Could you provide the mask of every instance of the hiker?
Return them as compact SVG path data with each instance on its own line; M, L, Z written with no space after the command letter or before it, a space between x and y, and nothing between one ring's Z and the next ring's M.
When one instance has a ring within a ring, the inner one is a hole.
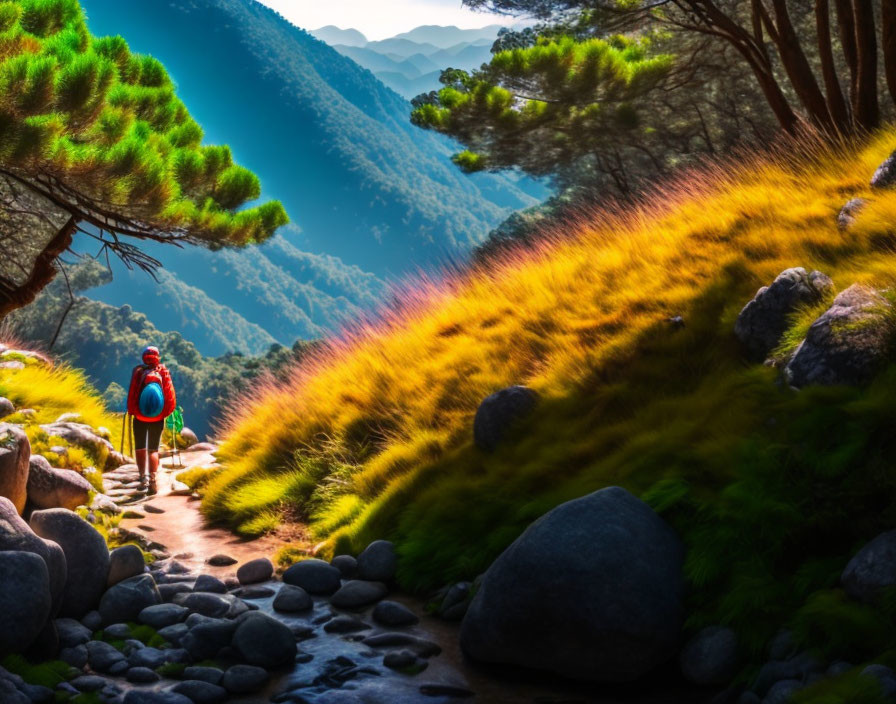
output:
M165 418L173 412L176 406L176 397L169 371L160 361L159 349L153 346L147 346L142 353L142 364L136 366L132 373L128 395L127 409L134 419L133 425L134 443L141 484L146 486L147 493L155 494L157 490L156 477L159 464L159 448L163 431Z

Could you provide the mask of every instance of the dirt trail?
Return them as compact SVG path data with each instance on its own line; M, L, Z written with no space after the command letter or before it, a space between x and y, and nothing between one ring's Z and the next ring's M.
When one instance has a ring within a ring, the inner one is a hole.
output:
M212 465L216 459L211 451L180 452L178 463L171 457L163 457L158 476L158 493L154 496L146 496L130 485L138 480L136 466L128 465L106 476L107 491L126 511L139 513L140 517L122 518L121 527L154 543L164 546L163 550L193 572L211 574L220 578L233 575L238 564L260 557L273 558L275 552L283 544L284 538L279 535L268 535L252 540L242 539L227 529L207 525L199 509L199 502L192 498L189 489L175 479L176 475L190 468ZM233 558L237 563L229 565L210 565L205 561L213 556L222 554Z

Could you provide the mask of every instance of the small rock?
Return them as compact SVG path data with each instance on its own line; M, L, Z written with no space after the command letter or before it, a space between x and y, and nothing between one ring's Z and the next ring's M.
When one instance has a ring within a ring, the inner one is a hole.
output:
M162 678L155 671L146 667L132 667L128 670L126 679L131 683L144 684L153 683L158 681Z
M135 545L125 545L111 551L109 555L109 572L107 582L108 588L124 580L142 574L145 567L145 560L142 551Z
M352 555L338 555L331 560L330 564L338 569L344 579L351 579L355 577L357 570L357 561Z
M185 668L183 675L184 679L189 680L195 680L202 681L217 685L221 682L224 673L221 669L213 667L195 666Z
M534 409L538 399L537 393L528 387L516 385L503 389L488 396L481 403L474 418L473 428L474 442L477 447L486 452L494 451L514 424Z
M61 648L69 648L85 644L92 638L92 631L77 620L66 618L59 618L55 622Z
M218 685L204 681L196 680L185 680L172 687L171 691L187 696L195 704L216 704L226 701L228 693L224 688Z
M235 665L227 669L222 679L222 686L229 692L235 694L247 694L255 692L263 688L268 679L268 673L263 668L250 665Z
M185 583L173 583L169 584L162 584L158 585L158 589L164 602L170 602L179 594L188 593L192 591L191 587Z
M74 679L70 682L73 687L81 692L95 692L104 688L107 684L107 680L101 676L93 675L83 675Z
M727 685L736 675L739 663L737 638L733 629L715 626L702 629L687 643L680 656L680 664L683 675L693 683L701 686L720 685Z
M879 535L868 543L850 560L841 576L841 584L850 596L865 603L872 603L877 599L883 589L896 586L896 530L892 530Z
M125 623L118 623L116 624L112 624L104 628L104 635L115 640L125 640L131 638L131 628Z
M110 644L100 641L91 641L86 645L88 656L88 662L91 668L97 672L111 672L114 666L118 663L124 663L127 668L127 664L124 655Z
M191 626L189 632L181 638L181 646L193 657L194 661L204 660L216 657L224 648L229 646L237 626L235 622L224 619L209 619Z
M81 670L86 666L88 659L88 652L85 644L79 646L63 648L59 654L59 659L77 669Z
M151 575L145 574L124 580L107 590L100 601L99 610L104 623L108 624L122 622L135 621L144 608L161 603L161 595Z
M395 577L398 562L394 546L390 541L378 540L371 543L359 556L357 562L357 575L359 579L376 582L391 582Z
M891 668L881 664L873 664L864 668L860 674L864 677L873 677L879 682L881 687L883 696L886 701L892 701L896 696L896 676Z
M207 593L194 592L175 596L174 603L182 605L192 612L197 613L214 618L218 618L227 615L231 608L231 602L226 599L222 595Z
M340 586L341 574L339 570L324 561L312 558L296 563L286 570L282 578L284 583L300 587L310 594L331 594L337 591Z
M128 658L129 663L131 667L145 667L154 670L168 662L168 656L166 652L153 647L145 647L140 649L133 651Z
M302 588L288 584L282 585L273 602L273 607L276 611L288 613L294 613L308 610L313 607L313 601L309 594Z
M896 184L896 152L893 152L876 170L871 180L870 184L872 188L889 188Z
M253 585L240 588L231 593L232 595L241 599L247 600L267 598L276 595L276 590L272 588L258 585Z
M221 554L217 554L207 559L206 563L212 566L221 567L236 564L237 560L227 555Z
M184 623L177 623L172 625L159 629L158 634L167 642L173 645L179 646L183 637L186 635L189 630L188 626Z
M866 205L868 201L862 198L855 198L850 200L843 206L838 215L837 219L838 227L842 230L849 229L856 221L856 217L859 212Z
M152 691L140 689L135 689L128 692L124 697L123 704L195 704L187 697L174 691Z
M139 622L147 625L157 630L180 622L185 619L189 612L188 608L174 604L167 603L150 606L144 609L139 613L138 618Z
M833 284L830 278L818 271L808 273L803 267L794 267L781 272L770 286L760 288L751 301L747 303L738 316L734 329L735 334L745 348L750 359L758 362L764 360L778 345L790 322L790 316L801 307L816 304L833 291Z
M151 504L143 504L143 510L149 513L156 514L160 514L165 513L164 509L159 508Z
M413 652L406 650L388 652L384 657L383 662L384 666L396 670L403 670L412 667L418 663L418 658Z
M267 558L258 558L240 566L237 571L237 578L240 583L244 585L253 584L269 580L273 575L274 567L271 561Z
M295 639L291 631L284 623L262 613L254 612L240 617L231 645L243 660L249 664L269 668L273 668L293 662L297 653Z
M0 397L0 419L13 414L15 411L15 406L9 399L4 397Z
M210 593L223 594L227 592L227 588L223 581L211 575L207 575L203 574L198 577L192 591L199 592L205 592Z
M461 621L469 607L472 589L472 584L468 582L461 582L453 585L448 589L438 609L438 613L441 618L451 621Z
M804 686L801 681L795 680L784 680L776 683L772 686L762 701L765 704L787 704L791 701L791 697Z
M368 630L372 627L357 618L349 616L338 616L327 622L324 627L324 630L329 633L341 634L358 632L364 630Z
M363 639L363 644L371 648L389 648L406 646L416 652L418 656L427 658L437 655L441 653L441 647L437 644L427 640L405 633L384 633L373 635Z
M94 610L89 612L81 619L81 623L92 632L94 632L100 629L102 625L102 617L98 611Z
M388 592L387 587L381 582L357 580L347 581L335 594L330 597L330 604L337 608L348 609L358 609L374 603L383 598Z
M384 626L391 627L397 627L413 625L419 622L419 618L409 609L400 603L386 600L377 604L372 613L373 620Z
M773 637L768 646L768 655L770 660L775 661L785 661L791 658L797 654L798 649L794 639L792 631L786 629L782 629Z

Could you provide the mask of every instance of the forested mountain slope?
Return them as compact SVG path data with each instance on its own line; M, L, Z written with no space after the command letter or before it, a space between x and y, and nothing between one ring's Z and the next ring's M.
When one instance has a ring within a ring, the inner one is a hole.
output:
M124 14L115 0L87 0L84 4L91 30L98 34L122 34L136 51L154 54L169 68L183 97L205 129L207 141L229 141L237 157L260 175L266 195L281 198L296 226L261 249L231 253L153 249L173 277L165 280L169 289L178 281L203 292L283 343L314 336L372 304L383 295L383 277L400 275L446 256L462 256L511 210L534 202L507 178L487 175L471 179L458 172L448 158L452 150L442 138L421 131L409 123L410 105L363 69L253 0L192 0L172 4L135 0ZM145 312L162 329L178 328L187 319L176 300L192 296L185 287L178 296L160 294L148 277L118 272L118 281L92 295L111 304L152 302ZM220 354L222 332L197 323L185 329L206 354Z

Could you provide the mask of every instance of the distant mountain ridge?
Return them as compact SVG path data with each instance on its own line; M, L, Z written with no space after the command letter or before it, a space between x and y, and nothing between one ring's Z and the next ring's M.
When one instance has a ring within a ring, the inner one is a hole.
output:
M89 295L112 305L140 305L159 329L185 329L204 354L219 354L229 349L261 352L268 341L264 332L283 344L318 336L377 304L385 294L384 280L432 266L440 260L462 257L510 212L536 202L511 179L484 174L472 178L462 175L449 160L454 148L447 141L409 124L410 105L361 67L254 0L186 0L177 3L131 0L125 13L117 0L83 0L91 30L97 34L122 34L135 51L153 54L169 68L181 96L205 129L208 143L230 143L238 160L260 175L265 195L282 201L296 224L264 246L240 251L211 252L199 249L149 248L165 264L164 296L148 277L117 270L115 282ZM202 309L207 299L235 314L209 310L189 316L190 305ZM227 342L234 330L255 331L245 339Z
M328 26L313 30L311 34L370 71L382 82L407 99L438 88L441 71L448 67L471 70L490 60L492 46L502 25L493 24L479 29L461 29L455 26L426 25L382 40L370 41L358 30Z

